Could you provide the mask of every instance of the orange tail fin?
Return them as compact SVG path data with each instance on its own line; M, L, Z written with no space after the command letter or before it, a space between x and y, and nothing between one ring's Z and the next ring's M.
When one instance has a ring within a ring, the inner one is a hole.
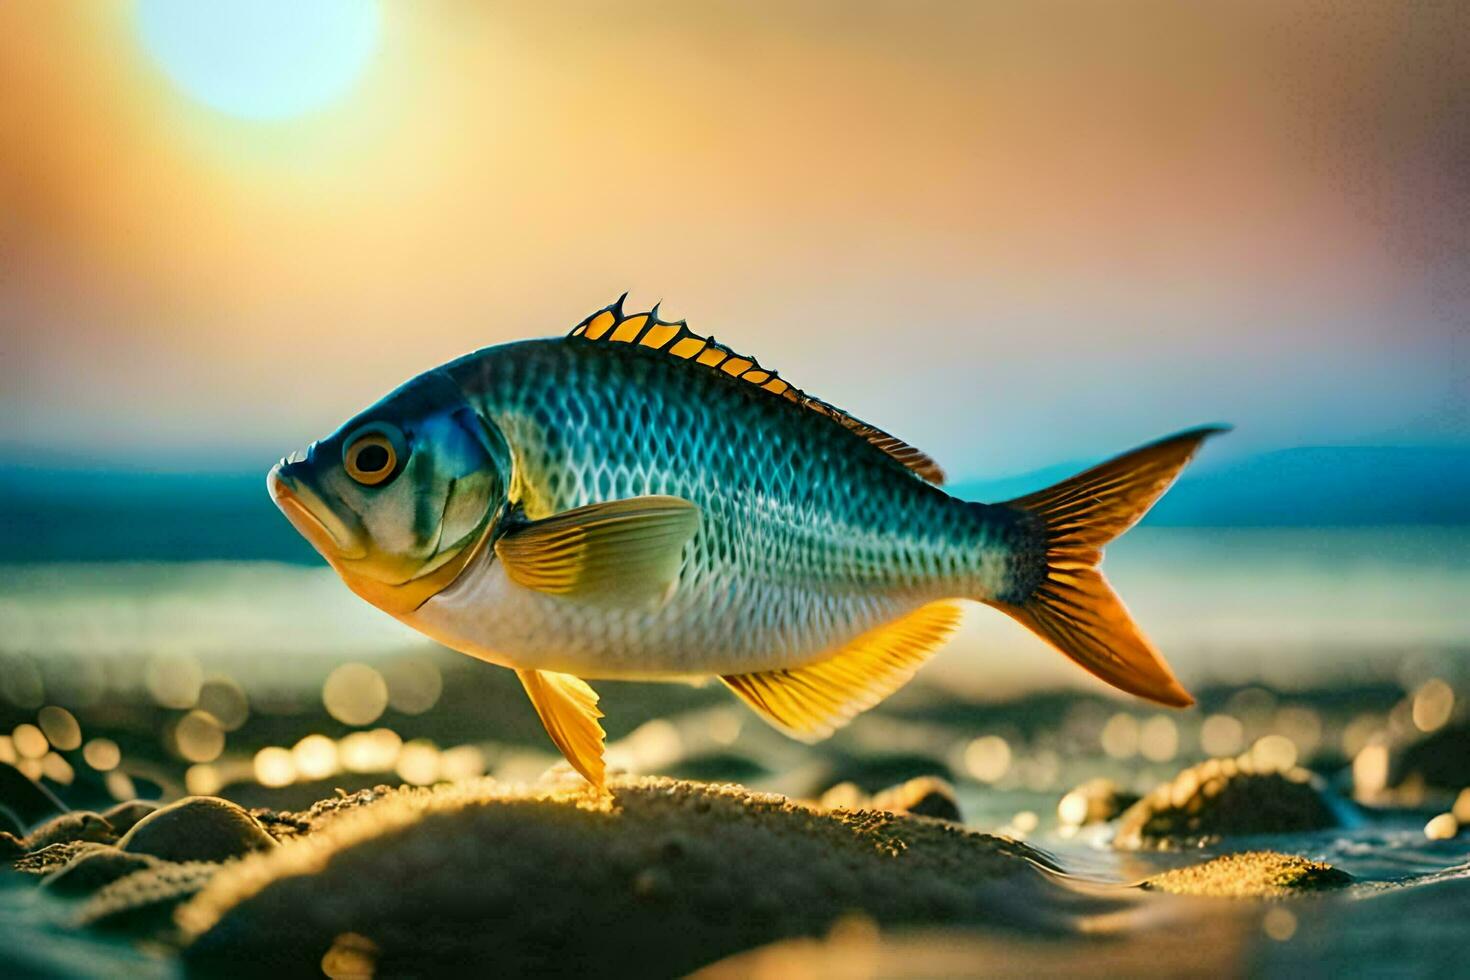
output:
M1155 648L1140 631L1099 570L1103 546L1134 525L1166 491L1206 438L1226 430L1223 426L1194 429L1136 449L1046 489L1004 503L1033 517L1044 537L1044 569L1029 596L1018 602L990 602L1029 628L1089 672L1124 691L1170 706L1184 707L1194 703Z

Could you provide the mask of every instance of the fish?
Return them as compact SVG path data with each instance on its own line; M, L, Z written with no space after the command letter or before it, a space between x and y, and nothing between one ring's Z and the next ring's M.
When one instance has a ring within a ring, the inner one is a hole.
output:
M943 491L944 471L928 454L793 385L779 373L659 312L626 313L623 298L579 322L567 335L489 346L418 375L268 472L268 492L289 521L359 597L448 648L515 671L550 738L573 768L600 790L606 786L602 713L591 679L720 683L773 727L803 742L820 741L900 688L951 638L967 605L985 604L1010 615L1091 674L1124 692L1178 708L1193 700L1099 571L1104 546L1137 522L1171 485L1205 440L1228 427L1205 425L1150 443L1040 491L993 504L964 500Z

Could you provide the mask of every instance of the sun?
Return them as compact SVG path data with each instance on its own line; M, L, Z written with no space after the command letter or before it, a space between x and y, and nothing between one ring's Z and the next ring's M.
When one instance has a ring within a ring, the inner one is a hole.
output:
M272 120L294 117L325 108L344 97L362 77L379 44L381 9L375 0L140 0L136 8L136 25L144 48L174 83L188 95L226 114L249 119Z

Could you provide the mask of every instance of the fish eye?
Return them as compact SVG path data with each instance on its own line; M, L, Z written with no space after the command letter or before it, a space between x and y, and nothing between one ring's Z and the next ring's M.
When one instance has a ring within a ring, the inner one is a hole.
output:
M374 423L359 429L344 445L343 458L344 467L351 478L363 486L375 486L383 484L395 474L405 454L402 450L403 440L401 433L396 428L380 423Z

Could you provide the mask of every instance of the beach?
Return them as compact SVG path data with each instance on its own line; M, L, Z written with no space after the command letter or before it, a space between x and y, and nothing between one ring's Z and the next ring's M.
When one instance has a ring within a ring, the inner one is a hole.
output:
M919 680L830 740L809 747L781 737L717 688L602 683L612 793L600 798L556 758L511 674L423 642L349 597L322 569L267 563L18 565L2 602L5 810L14 839L0 903L6 973L171 976L228 972L244 961L284 974L394 975L496 961L507 971L627 974L956 976L1129 970L1288 973L1337 965L1415 972L1452 967L1465 947L1445 924L1470 900L1470 813L1466 679L1456 658L1465 612L1453 606L1455 533L1319 532L1315 552L1291 541L1295 564L1255 574L1271 536L1153 529L1121 551L1115 575L1142 596L1182 676L1199 676L1197 708L1172 713L1091 689L1041 646L977 611L957 642ZM1266 634L1237 612L1272 594L1283 655L1274 674ZM1338 568L1355 547L1357 559L1351 589L1315 585L1310 567ZM1396 643L1381 609L1412 593L1424 614L1401 622ZM1394 942L1375 940L1389 920L1401 923ZM1185 580L1170 568L1187 560L1201 571Z

